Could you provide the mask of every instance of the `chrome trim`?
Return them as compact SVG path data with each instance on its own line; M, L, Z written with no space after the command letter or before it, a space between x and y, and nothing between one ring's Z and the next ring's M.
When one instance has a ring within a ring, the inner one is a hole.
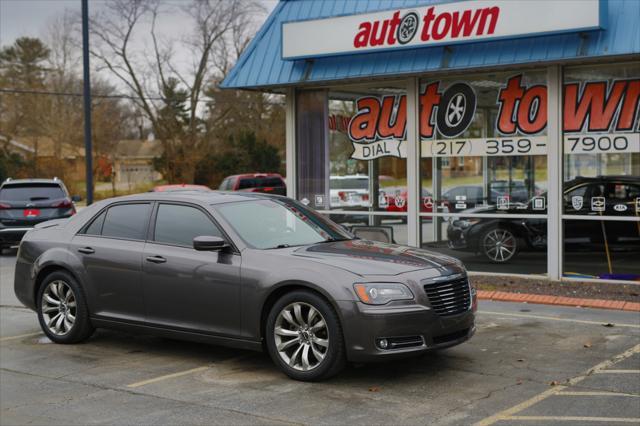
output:
M16 228L6 227L8 228L4 228L0 229L0 233L6 232L23 231L28 231L33 229L33 227L14 227Z

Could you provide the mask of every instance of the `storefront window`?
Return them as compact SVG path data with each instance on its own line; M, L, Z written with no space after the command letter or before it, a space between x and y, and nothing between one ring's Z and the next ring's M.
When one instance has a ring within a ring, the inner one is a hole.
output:
M298 102L297 134L304 137L298 139L298 200L328 215L332 220L358 233L377 232L377 238L407 244L406 107L405 82L397 84L359 85L341 87L327 91L316 91L311 105Z
M419 110L422 196L421 203L421 245L461 258L470 270L512 273L546 273L546 242L547 136L546 127L547 113L546 71L535 71L466 75L455 78L421 80L419 92Z
M640 280L640 269L637 264L640 257L640 111L640 65L636 63L598 66L567 67L564 71L564 102L563 106L564 154L563 186L564 190L564 276L610 279Z

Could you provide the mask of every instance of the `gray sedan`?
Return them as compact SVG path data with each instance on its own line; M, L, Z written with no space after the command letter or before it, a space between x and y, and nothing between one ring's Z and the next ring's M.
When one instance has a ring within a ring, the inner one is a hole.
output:
M153 193L111 199L94 204L72 218L42 223L26 234L19 248L15 277L15 293L22 302L37 313L43 331L55 343L74 343L89 339L96 327L108 327L255 350L266 349L283 372L297 380L320 380L336 374L348 361L363 362L414 355L463 343L474 334L475 290L470 286L463 266L455 259L419 249L356 239L342 228L291 198L249 193L183 192L171 194Z

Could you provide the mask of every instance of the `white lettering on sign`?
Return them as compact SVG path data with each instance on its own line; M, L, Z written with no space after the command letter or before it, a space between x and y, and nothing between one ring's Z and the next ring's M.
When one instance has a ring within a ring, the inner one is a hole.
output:
M602 0L558 0L541 2L537 0L506 1L502 0L468 0L434 5L417 6L409 9L396 9L371 13L302 21L284 22L283 29L282 59L293 59L403 48L509 38L555 33L584 31L602 28L605 5Z

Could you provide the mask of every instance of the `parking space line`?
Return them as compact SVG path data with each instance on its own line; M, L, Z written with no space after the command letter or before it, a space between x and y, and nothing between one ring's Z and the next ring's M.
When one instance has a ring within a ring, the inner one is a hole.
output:
M573 319L544 316L528 314L508 313L478 310L479 314L488 314L500 316L505 316L527 318L547 320L578 323L584 324L603 325L604 322L593 321ZM615 327L621 327L636 328L640 329L640 324L615 323Z
M622 370L622 369L618 370L614 369L610 369L608 370L599 370L595 373L602 374L640 374L640 369L626 369Z
M631 397L635 397L640 398L640 395L634 394L615 392L610 392L604 391L600 392L596 391L561 391L556 393L556 395L561 396L614 396Z
M206 370L210 366L203 366L195 368L184 371L161 376L138 382L127 385L127 388L137 388L149 384L154 383L165 380L183 376Z
M509 408L482 420L476 423L475 426L489 426L499 421L508 420L517 420L516 414L560 392L565 390L568 386L559 385L547 390L513 407ZM589 369L582 374L566 381L568 385L574 385L585 379L592 374L597 373L630 357L640 352L640 343L624 352L604 361ZM573 421L581 421L582 418L554 417L519 416L518 420L548 420L569 421L570 418ZM592 417L585 417L583 421L609 421L616 422L615 418L602 420L602 418ZM619 422L636 422L640 419L624 419ZM599 420L590 420L592 419L601 419Z
M31 333L13 336L3 337L0 338L0 342L19 339L23 338L36 336L44 334L41 332L34 332L36 333Z
M606 417L592 417L570 416L512 416L507 419L509 420L532 421L555 421L553 422L561 421L588 422L620 423L640 423L640 418L628 418Z

